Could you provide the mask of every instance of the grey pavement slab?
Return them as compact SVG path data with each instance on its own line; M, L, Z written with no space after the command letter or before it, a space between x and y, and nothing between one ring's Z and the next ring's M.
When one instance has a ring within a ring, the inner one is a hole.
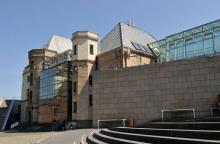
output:
M83 135L86 136L91 133L94 129L79 129L75 130L71 130L62 132L55 135L50 136L45 139L44 139L38 143L36 144L79 144Z

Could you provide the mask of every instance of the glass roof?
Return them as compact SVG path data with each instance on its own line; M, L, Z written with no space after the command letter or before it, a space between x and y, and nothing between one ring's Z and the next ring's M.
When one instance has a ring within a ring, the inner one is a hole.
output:
M158 41L150 44L148 45L152 48L155 48L168 42L183 38L189 37L196 34L203 32L210 31L208 30L213 30L213 28L220 27L220 19L215 21L196 27L193 28L182 32L177 33L173 35L168 36L164 39Z

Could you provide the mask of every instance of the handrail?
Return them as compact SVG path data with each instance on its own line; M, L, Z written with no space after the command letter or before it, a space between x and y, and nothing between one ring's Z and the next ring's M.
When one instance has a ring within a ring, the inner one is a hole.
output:
M103 120L97 120L97 127L99 130L99 126L100 122L109 121L118 121L122 120L123 124L123 127L125 127L125 121L128 119L107 119Z
M196 117L195 113L195 109L193 108L189 108L191 109L173 109L161 110L162 116L162 121L164 118L164 112L168 112L168 111L172 112L179 111L192 111L193 112L193 116L194 120Z

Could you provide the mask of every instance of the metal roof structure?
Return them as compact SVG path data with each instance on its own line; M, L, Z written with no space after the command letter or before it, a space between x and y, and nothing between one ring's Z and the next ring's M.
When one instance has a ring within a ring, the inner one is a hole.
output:
M56 65L63 63L67 61L71 61L72 59L72 49L70 49L65 51L61 53L60 53L57 55L53 57L46 58L44 61L43 65L43 69L47 69Z
M101 47L100 50L101 53L106 52L113 49L118 48L129 48L137 50L148 54L153 55L152 50L151 51L147 44L151 43L156 41L156 39L148 33L142 30L141 30L130 24L120 23L118 23L112 30L112 31L107 34L101 41L100 46Z
M161 40L148 44L149 47L154 50L154 49L158 49L160 51L159 62L164 62L176 60L185 59L207 55L213 55L220 54L220 19L214 21L198 26L181 32L168 36Z
M63 52L68 50L71 49L72 49L72 41L70 39L63 37L55 35L54 34L44 46L45 49L56 51L58 54L63 53Z

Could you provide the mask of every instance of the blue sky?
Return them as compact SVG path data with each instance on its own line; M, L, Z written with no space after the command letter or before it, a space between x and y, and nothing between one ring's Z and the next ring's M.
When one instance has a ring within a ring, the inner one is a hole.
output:
M164 38L165 36L173 34L220 18L220 0L1 0L0 3L0 80L0 97L13 98L19 99L21 94L22 73L23 69L28 63L28 51L34 48L41 48L48 39L54 34L60 35L70 38L72 33L78 30L87 30L97 32L99 33L101 38L107 34L118 22L127 22L128 20L132 20L138 28L142 29L150 33L158 39Z

